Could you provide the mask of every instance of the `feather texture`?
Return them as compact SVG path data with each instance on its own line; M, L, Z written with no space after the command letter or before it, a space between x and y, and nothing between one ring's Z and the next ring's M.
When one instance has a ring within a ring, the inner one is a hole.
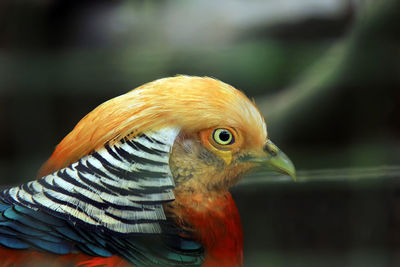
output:
M194 132L219 125L229 125L238 129L243 129L249 133L246 142L249 146L255 143L260 143L264 141L267 135L265 123L256 106L242 93L226 83L206 77L177 76L177 77L160 79L143 85L125 94L105 102L83 118L67 136L61 141L48 161L44 164L39 172L38 176L41 177L67 166L93 151L103 147L106 143L113 145L126 137L131 138L139 134L160 129L166 127L175 127L183 129L187 132Z
M59 144L50 158L39 171L39 179L3 191L0 195L0 246L0 259L4 258L9 249L19 249L8 254L10 259L32 261L31 257L43 258L50 265L60 254L58 263L88 266L104 265L109 266L131 263L135 266L241 266L243 239L239 215L235 204L227 189L256 164L244 161L252 153L263 156L267 134L265 121L255 105L243 93L220 81L205 77L178 76L154 81L104 103L85 116ZM224 147L215 144L213 134L216 128L227 128L237 142Z
M49 216L46 212L0 202L1 209L0 218L0 246L0 259L2 259L2 266L42 266L47 264L53 266L97 266L101 265L110 266L128 266L132 264L137 267L144 266L199 266L203 260L203 250L201 245L193 241L172 233L170 235L166 229L163 234L150 236L138 235L133 235L129 237L115 236L88 230L62 218ZM167 228L167 222L162 226Z
M132 139L124 139L112 146L108 146L81 159L67 167L54 173L23 185L5 190L0 196L8 203L22 205L29 208L44 210L51 214L67 219L71 222L98 230L121 234L142 233L161 233L159 222L166 219L161 203L174 200L173 190L174 182L169 166L169 157L172 146L179 130L175 128L165 128L158 131L140 135Z

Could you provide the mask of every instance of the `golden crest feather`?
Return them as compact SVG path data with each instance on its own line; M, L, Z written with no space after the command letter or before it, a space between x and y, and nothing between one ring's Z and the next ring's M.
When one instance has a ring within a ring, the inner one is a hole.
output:
M125 137L132 138L141 133L166 127L176 127L186 132L192 133L200 130L222 125L238 128L247 133L248 143L257 143L264 142L267 136L266 127L263 117L253 102L248 99L244 94L231 86L218 80L206 77L177 76L157 80L143 85L123 95L114 98L100 105L84 117L75 127L58 145L52 155L40 170L38 176L41 177L67 166L72 163L109 143L111 145Z

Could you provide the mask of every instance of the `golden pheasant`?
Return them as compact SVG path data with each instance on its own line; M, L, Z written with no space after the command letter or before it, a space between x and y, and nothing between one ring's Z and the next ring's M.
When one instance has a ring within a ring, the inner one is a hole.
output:
M228 189L239 181L244 174L257 167L268 166L294 177L295 173L293 164L268 138L265 121L258 109L245 95L228 84L206 77L177 76L154 81L104 103L85 116L59 144L50 158L41 168L38 179L3 191L0 196L0 257L2 265L23 266L69 266L73 265L86 266L204 266L243 266L242 246L243 238L239 213Z

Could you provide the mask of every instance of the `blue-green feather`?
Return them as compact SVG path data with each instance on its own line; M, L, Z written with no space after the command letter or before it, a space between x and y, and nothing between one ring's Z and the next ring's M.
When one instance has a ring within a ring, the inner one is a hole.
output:
M94 256L107 257L114 255L119 255L129 261L135 266L200 266L202 261L204 252L201 246L192 240L181 237L175 232L171 231L170 225L165 224L164 234L156 235L139 235L121 236L111 235L100 232L96 232L91 229L84 229L73 224L62 218L50 215L44 211L31 209L17 205L8 204L0 201L0 245L10 248L17 249L33 249L56 254L65 254L73 252L79 252Z
M25 242L18 239L14 237L8 237L4 235L0 235L0 244L1 244L7 247L17 249L26 249L30 248L30 245Z

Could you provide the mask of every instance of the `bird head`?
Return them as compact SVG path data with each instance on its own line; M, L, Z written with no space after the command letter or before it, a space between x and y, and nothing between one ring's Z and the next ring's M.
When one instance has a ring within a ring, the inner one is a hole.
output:
M69 165L82 157L102 148L106 145L112 145L125 138L129 139L139 135L174 128L178 133L175 139L169 155L169 167L177 185L193 190L208 189L226 189L237 182L246 172L261 166L268 167L289 175L295 178L295 169L288 157L277 148L269 139L264 118L254 103L241 92L227 84L211 78L201 77L179 76L157 80L143 85L125 94L105 102L87 115L78 123L71 133L64 138L48 161L43 166L39 173L40 177L51 173Z

